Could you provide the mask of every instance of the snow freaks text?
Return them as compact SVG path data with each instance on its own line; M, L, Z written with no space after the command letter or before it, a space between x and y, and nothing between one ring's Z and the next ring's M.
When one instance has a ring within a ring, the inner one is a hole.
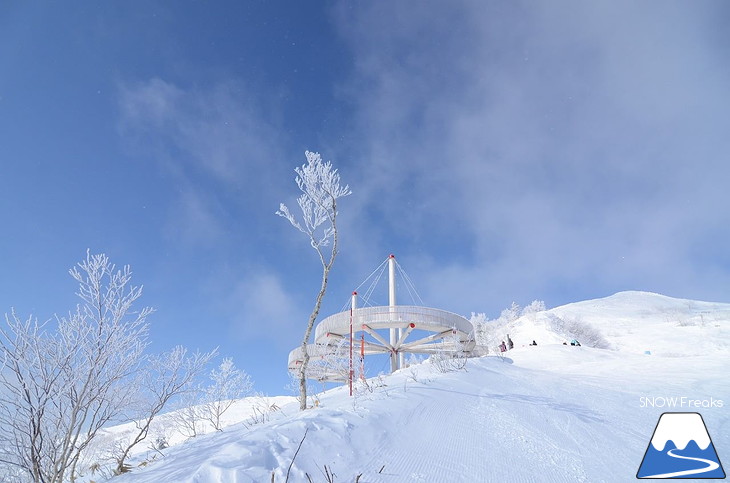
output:
M682 396L660 396L656 397L652 396L642 396L639 400L639 404L641 408L674 408L678 409L721 408L724 406L723 400L711 398L707 399L699 399Z

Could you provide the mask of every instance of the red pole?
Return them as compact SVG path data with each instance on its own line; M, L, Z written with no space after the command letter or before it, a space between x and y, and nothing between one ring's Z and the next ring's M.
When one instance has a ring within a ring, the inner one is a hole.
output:
M353 290L352 296L352 300L350 312L350 318L349 359L349 372L348 376L349 382L349 392L350 396L354 395L352 386L354 374L353 365L353 317L354 311L356 304L356 300L357 292Z
M350 312L350 335L349 346L350 344L349 351L349 394L351 397L353 393L352 389L353 377L353 310L351 307Z
M364 368L364 331L362 331L361 334L361 363L361 379L365 381Z

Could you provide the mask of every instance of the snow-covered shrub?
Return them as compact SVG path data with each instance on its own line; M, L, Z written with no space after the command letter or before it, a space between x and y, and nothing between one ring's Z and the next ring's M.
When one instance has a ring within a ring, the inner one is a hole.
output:
M233 362L232 358L224 358L218 369L213 369L210 374L210 378L213 382L205 391L205 401L202 406L203 418L210 422L215 430L221 431L221 417L231 406L235 401L248 395L251 391L253 384L248 374L244 371L237 368Z
M606 349L611 346L598 329L584 322L578 318L562 318L553 314L549 314L549 324L552 330L568 339L575 339L585 346L595 348Z
M154 442L150 445L151 449L158 451L160 451L169 447L169 443L168 438L164 435L160 435L155 438Z
M253 406L252 411L250 415L246 420L244 424L247 428L253 426L266 423L270 420L270 412L267 407Z
M452 372L466 368L468 356L464 342L460 340L458 334L454 334L445 338L441 344L441 348L428 359L433 364L434 364L438 371L442 373Z
M178 399L178 410L171 414L178 431L187 438L193 438L200 434L204 434L204 424L203 426L204 414L202 408L199 403L204 392L202 388L198 387L187 392Z
M688 312L680 309L664 310L667 322L673 323L681 327L693 326L697 324L696 323Z
M252 411L250 415L243 424L247 427L265 423L269 421L274 413L280 411L280 407L274 403L273 404L268 396L259 393L255 395L253 399L254 401L252 405Z

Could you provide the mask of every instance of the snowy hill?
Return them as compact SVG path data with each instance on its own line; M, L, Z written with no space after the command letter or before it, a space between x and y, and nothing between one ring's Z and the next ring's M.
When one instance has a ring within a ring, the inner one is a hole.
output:
M677 299L649 292L621 292L609 297L569 304L543 312L523 316L508 327L510 335L517 345L525 345L534 340L550 343L560 343L571 338L567 334L556 332L551 323L556 317L566 321L584 324L596 330L608 343L608 348L643 355L647 350L655 355L670 356L704 355L717 352L724 355L730 352L730 333L727 329L727 324L730 319L730 304Z
M322 394L318 408L299 413L295 404L282 404L261 424L234 424L217 433L199 436L164 450L164 455L114 480L119 483L164 482L257 482L284 481L291 463L289 482L326 481L328 471L335 482L474 482L481 481L610 482L633 481L660 415L666 411L700 411L721 460L730 461L730 385L726 375L730 362L730 305L680 300L649 293L625 292L603 299L572 304L520 318L508 328L517 346L504 357L490 356L469 360L465 371L442 373L428 361L368 382L368 388L359 387L356 397L349 397L344 386ZM555 317L578 319L600 331L611 349L563 346L564 335L553 331ZM136 464L150 458L151 453L138 455ZM540 341L537 347L525 345L534 339ZM237 417L245 419L243 410Z

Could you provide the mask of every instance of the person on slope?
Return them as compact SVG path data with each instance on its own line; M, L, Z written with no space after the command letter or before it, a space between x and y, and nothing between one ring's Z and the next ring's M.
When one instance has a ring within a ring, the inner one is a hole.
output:
M504 341L502 341L499 347L500 348L500 352L506 352L507 349Z
M537 344L535 340L533 340L531 344L528 345L532 346L537 346Z

